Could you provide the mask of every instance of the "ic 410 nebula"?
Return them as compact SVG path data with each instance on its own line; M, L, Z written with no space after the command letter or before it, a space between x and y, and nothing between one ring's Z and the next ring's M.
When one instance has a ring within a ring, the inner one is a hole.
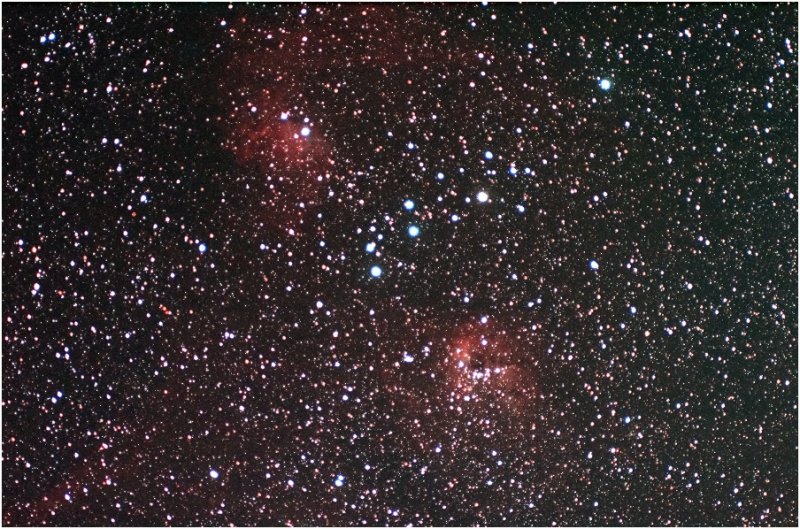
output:
M2 418L2 522L14 526L474 526L793 526L798 523L797 336L797 4L216 4L76 4L6 4L3 9Z

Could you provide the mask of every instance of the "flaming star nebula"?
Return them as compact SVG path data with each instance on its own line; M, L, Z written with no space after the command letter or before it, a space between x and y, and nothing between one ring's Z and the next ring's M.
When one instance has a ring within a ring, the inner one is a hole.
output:
M797 4L242 4L11 4L3 7L2 420L2 522L9 526L784 526L798 525Z

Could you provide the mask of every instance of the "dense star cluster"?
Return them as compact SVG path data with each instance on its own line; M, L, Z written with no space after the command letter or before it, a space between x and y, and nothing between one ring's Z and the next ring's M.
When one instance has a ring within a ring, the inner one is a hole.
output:
M797 3L744 5L362 4L226 5L6 4L3 9L2 222L2 522L7 525L790 525L798 523Z

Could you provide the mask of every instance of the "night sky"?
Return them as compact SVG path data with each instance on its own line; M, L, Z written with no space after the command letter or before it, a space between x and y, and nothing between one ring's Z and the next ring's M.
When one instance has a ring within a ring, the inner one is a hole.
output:
M797 4L255 5L3 5L2 65L2 522L7 525L794 525L798 522Z

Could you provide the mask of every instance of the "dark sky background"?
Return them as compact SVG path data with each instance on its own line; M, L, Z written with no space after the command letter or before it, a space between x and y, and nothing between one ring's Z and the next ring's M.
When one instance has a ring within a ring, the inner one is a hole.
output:
M226 5L3 4L2 522L7 525L791 525L798 523L797 381L797 4L513 5Z

